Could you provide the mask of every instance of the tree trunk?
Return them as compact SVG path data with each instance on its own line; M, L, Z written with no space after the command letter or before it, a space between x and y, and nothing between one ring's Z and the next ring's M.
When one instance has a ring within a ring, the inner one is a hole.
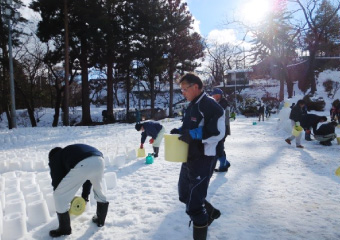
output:
M56 94L55 109L55 113L53 117L53 121L52 125L53 127L57 127L58 126L58 122L60 113L60 106L61 102L62 98L61 100L61 95L62 91L56 87Z
M149 79L150 83L150 88L151 104L151 118L154 118L155 114L154 104L155 104L154 94L155 78L154 74L153 73L151 68L150 71Z
M108 122L112 123L114 119L113 114L113 61L111 57L109 57L107 65L107 104L107 114Z
M313 94L317 91L316 86L315 76L314 71L314 67L316 51L312 50L311 52L310 50L310 54L309 58L307 71L306 76L306 80L309 84L311 88L311 93Z
M37 125L36 120L34 116L34 106L30 104L28 99L26 95L21 88L17 87L18 92L23 96L23 100L28 112L29 117L31 124L32 127L36 127Z
M63 107L64 105L63 112L64 112L63 119L63 124L64 126L68 126L70 125L69 120L69 39L68 20L68 8L67 4L68 0L64 0L64 23L65 31L64 35L65 39L65 50L64 48L65 54L65 75L64 83L65 81L64 90L64 102Z
M173 71L174 67L173 69L173 62L171 58L169 65L170 65L169 68L169 83L170 91L169 108L169 117L173 117L173 81L174 81L173 77L174 69Z
M82 119L81 124L85 126L93 124L92 123L90 112L90 104L89 91L88 74L87 53L87 41L85 36L83 36L81 40L81 52L80 61L81 67L82 73L81 71L82 81Z
M126 65L127 69L126 70L126 95L127 93L126 98L126 114L128 122L130 119L131 121L129 113L130 101L130 97L129 97L131 85L130 80L130 70L129 65Z

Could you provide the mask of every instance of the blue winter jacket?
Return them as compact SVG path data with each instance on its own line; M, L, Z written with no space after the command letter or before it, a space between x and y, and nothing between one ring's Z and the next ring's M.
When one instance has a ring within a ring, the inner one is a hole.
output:
M157 122L150 121L142 123L144 130L141 134L141 143L143 144L148 136L153 137L151 138L156 139L163 126Z

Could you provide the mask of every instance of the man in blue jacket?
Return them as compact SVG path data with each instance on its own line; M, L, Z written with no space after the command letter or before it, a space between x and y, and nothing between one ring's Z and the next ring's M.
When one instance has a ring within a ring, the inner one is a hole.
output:
M225 113L225 123L226 129L224 138L220 141L217 147L217 152L218 160L220 163L220 167L215 169L216 172L227 172L230 166L230 162L227 160L224 146L226 137L230 134L229 105L228 101L223 97L223 91L219 88L215 88L212 93L211 95L222 108L224 109Z
M107 202L102 190L103 182L104 162L102 153L97 149L91 146L83 144L74 144L64 147L66 148L57 147L52 149L49 153L49 161L50 173L52 180L54 202L59 222L59 228L55 230L51 230L49 234L52 237L58 237L64 235L70 235L72 231L70 222L69 209L69 205L79 188L84 184L83 187L87 188L90 181L93 186L94 196L97 202L97 210L95 215L92 220L99 227L104 225L109 203Z
M149 141L150 144L152 144L154 152L154 157L156 158L158 157L159 149L163 136L165 132L165 128L160 124L157 122L151 121L150 121L142 123L137 123L134 128L138 131L142 131L141 136L141 143L140 148L142 149L144 144L147 137L148 136L152 138Z
M205 240L207 236L208 227L214 219L218 219L221 213L210 204L206 199L209 182L216 164L217 158L216 148L219 141L223 139L225 135L225 116L222 107L212 98L207 95L203 89L203 84L200 78L196 75L192 73L188 73L181 77L180 82L181 91L184 96L190 103L185 112L182 126L171 130L170 134L180 134L179 139L189 144L188 156L187 162L182 164L178 184L179 200L186 205L186 212L190 217L193 222L193 236L194 240Z

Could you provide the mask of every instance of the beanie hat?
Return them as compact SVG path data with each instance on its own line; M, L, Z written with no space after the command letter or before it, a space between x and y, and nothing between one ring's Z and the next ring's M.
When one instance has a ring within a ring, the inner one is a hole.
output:
M138 123L135 125L135 129L138 131L140 131L142 126L142 124Z
M223 95L223 91L219 88L215 88L212 93L211 95L215 95L218 94Z

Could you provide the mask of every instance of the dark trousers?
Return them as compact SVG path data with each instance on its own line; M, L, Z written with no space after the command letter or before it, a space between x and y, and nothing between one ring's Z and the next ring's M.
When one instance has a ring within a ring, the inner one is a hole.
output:
M188 159L187 163L183 163L181 168L178 185L179 199L182 203L186 204L186 212L190 217L193 222L196 226L202 226L207 224L208 220L208 216L206 210L204 206L204 202L207 195L207 191L209 184L217 159L215 156L202 156L202 157L193 159L191 158Z

